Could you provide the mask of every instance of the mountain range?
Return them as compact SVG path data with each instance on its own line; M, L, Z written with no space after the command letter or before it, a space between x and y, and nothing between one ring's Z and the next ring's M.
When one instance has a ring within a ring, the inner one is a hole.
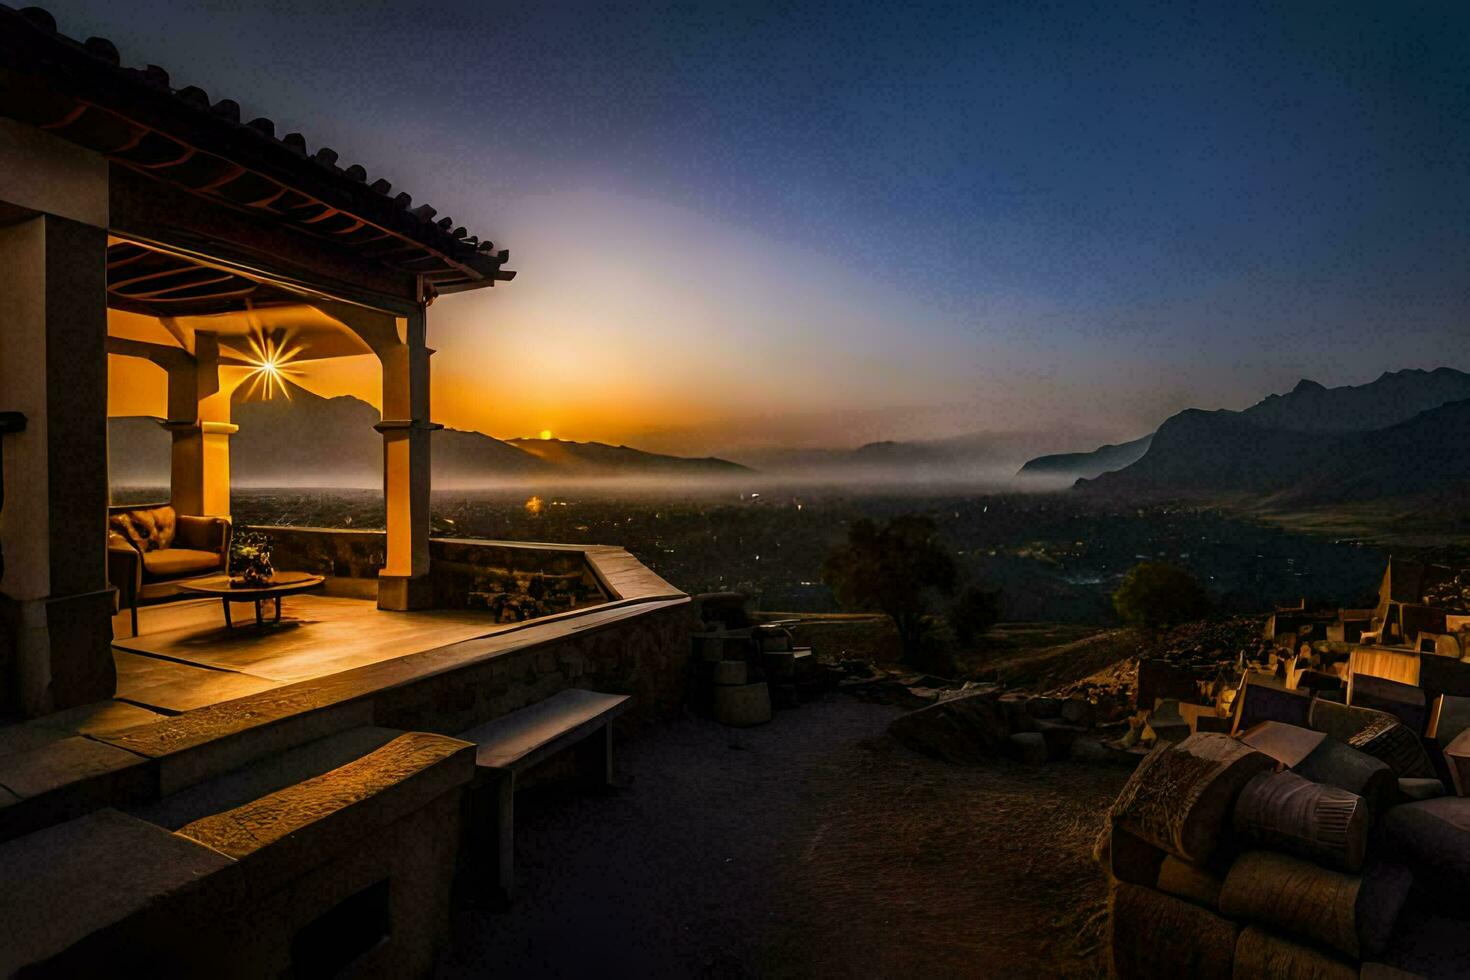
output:
M1270 396L1243 411L1186 409L1163 422L1137 460L1108 471L1080 476L1076 485L1084 491L1134 497L1169 495L1200 496L1246 494L1279 504L1324 504L1445 493L1470 479L1470 375L1448 368L1387 372L1369 384L1331 388L1305 379L1287 394Z
M289 396L247 401L238 395L232 405L232 419L240 429L231 439L231 479L235 485L376 487L382 484L383 438L374 428L381 415L371 404L351 396L325 398L287 381ZM628 447L550 439L501 440L476 432L446 428L433 432L431 453L434 487L447 489L540 479L681 478L739 475L746 467L717 458L693 459L649 453ZM157 486L169 483L170 439L152 417L135 416L108 419L110 480L117 486Z

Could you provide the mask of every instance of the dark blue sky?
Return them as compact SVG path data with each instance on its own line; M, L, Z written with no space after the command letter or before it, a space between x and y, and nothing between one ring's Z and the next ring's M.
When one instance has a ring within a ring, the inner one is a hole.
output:
M1470 365L1470 13L1463 3L907 3L903 4L199 3L51 1L63 32L112 37L127 63L159 62L182 84L197 84L338 152L510 248L524 279L449 310L437 347L461 351L462 382L526 351L555 318L560 355L615 340L650 344L661 377L686 377L702 348L675 335L737 334L721 373L782 380L761 393L766 412L813 419L867 411L940 432L1040 424L1136 435L1184 405L1239 407L1306 374L1330 384L1365 382L1387 368ZM689 386L671 379L665 396L649 396L626 432L763 415L731 400L744 384ZM554 419L555 397L544 396L537 416L487 413L457 421L530 431L559 420L587 430L599 403ZM579 284L604 286L595 300L566 305ZM605 288L606 277L633 267L626 290ZM541 376L567 382L576 376L538 364ZM509 390L522 404L538 400L524 383Z

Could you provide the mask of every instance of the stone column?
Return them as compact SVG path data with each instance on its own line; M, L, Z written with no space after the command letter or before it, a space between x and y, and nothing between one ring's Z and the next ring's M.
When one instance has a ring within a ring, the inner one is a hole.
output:
M230 403L226 393L221 392L219 380L219 351L217 335L200 330L195 336L195 356L168 363L168 418L162 425L172 433L171 462L171 504L179 514L230 517L230 471L229 438L239 428L229 422Z
M7 566L0 584L0 654L5 660L4 708L33 716L112 696L116 679L110 644L114 596L106 575L107 468L106 233L101 228L45 214L0 230L0 272L5 278L0 305L0 408L22 412L29 418L25 432L4 437L5 510L0 515L0 542Z
M430 607L433 599L429 574L430 496L431 489L430 444L432 430L440 428L429 421L430 349L426 346L425 315L422 307L414 314L397 320L396 342L376 348L383 368L382 420L376 427L384 438L384 488L387 522L387 556L379 578L379 608L400 610Z

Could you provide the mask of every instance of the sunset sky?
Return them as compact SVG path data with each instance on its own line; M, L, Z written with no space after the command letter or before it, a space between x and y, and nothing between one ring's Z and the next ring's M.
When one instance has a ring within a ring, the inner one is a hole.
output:
M511 251L516 282L437 303L431 312L436 420L508 438L542 432L697 454L776 444L815 446L993 430L1057 430L1059 443L1139 436L1180 407L1241 407L1306 375L1328 384L1361 383L1399 367L1470 366L1470 85L1470 15L1461 3L833 4L281 3L50 0L63 33L111 37L128 65L163 64L177 86L193 84L325 146Z

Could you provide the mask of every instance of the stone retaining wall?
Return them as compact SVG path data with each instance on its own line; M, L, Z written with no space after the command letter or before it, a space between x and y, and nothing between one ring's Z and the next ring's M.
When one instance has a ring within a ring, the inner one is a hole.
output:
M499 622L517 622L597 604L610 599L581 549L468 539L434 538L430 540L431 575L435 608L486 608L496 613ZM283 526L251 526L245 529L270 536L275 568L326 575L329 592L369 595L386 557L385 531Z

